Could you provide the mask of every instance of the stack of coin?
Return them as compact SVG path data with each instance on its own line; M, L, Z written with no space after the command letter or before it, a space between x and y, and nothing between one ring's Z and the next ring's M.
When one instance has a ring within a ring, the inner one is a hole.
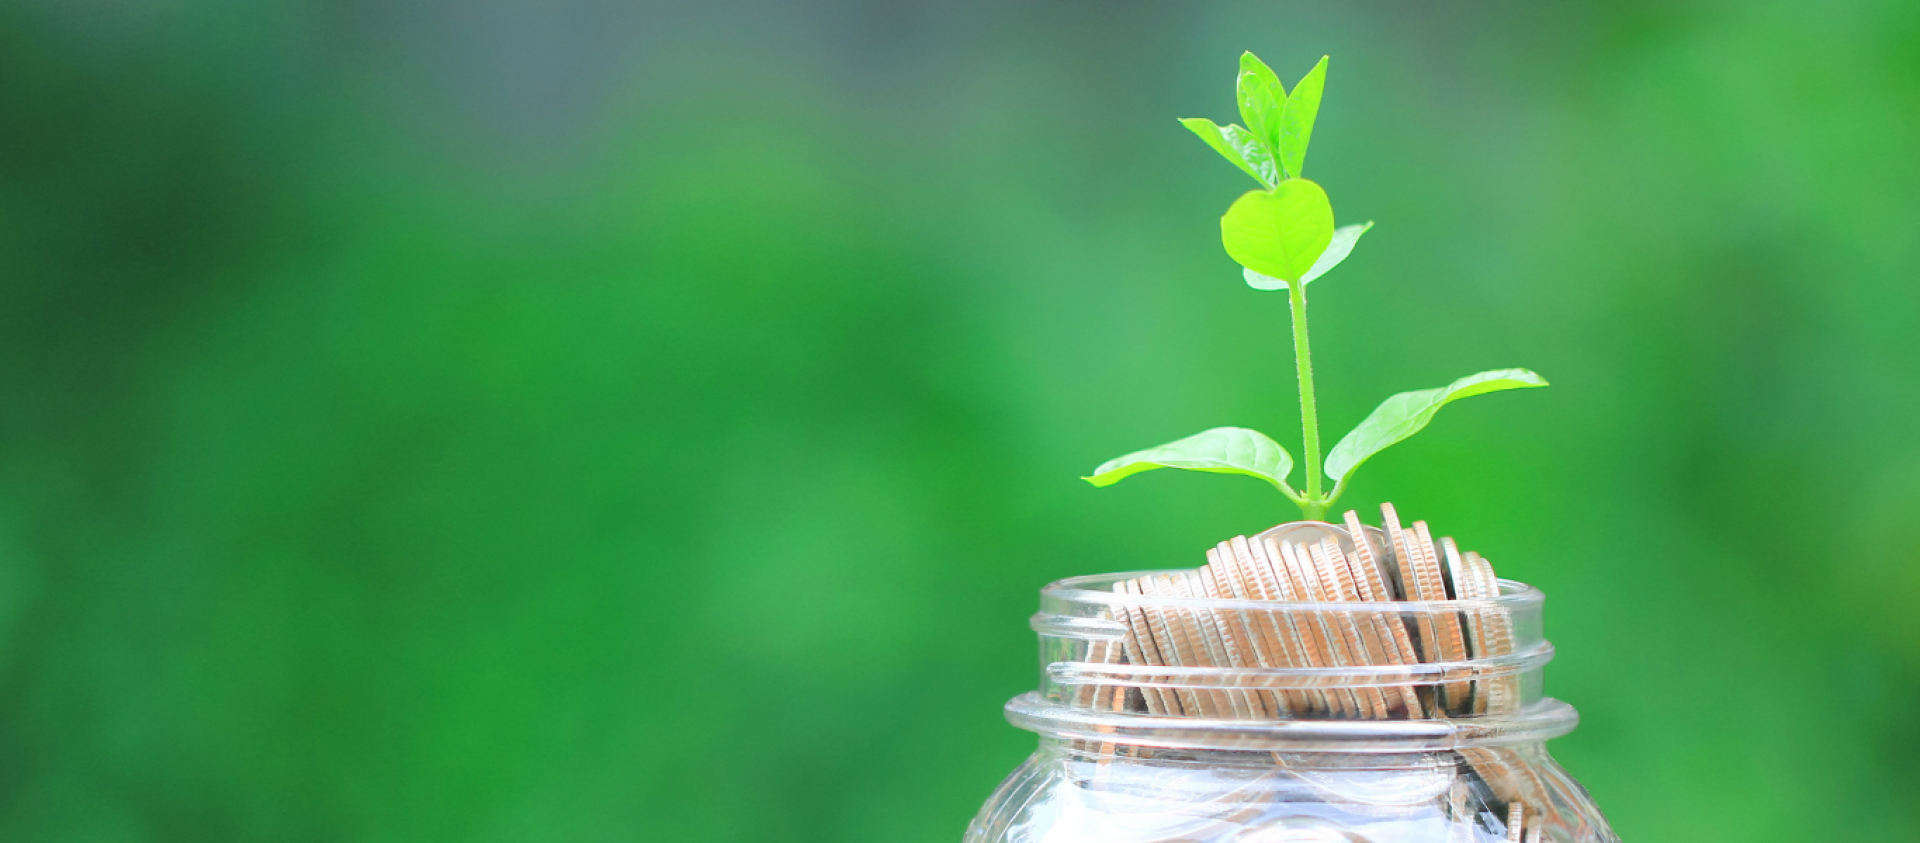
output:
M1425 521L1404 528L1392 504L1381 505L1382 527L1366 526L1349 510L1342 527L1309 521L1283 525L1251 537L1237 536L1207 551L1207 564L1197 570L1151 574L1115 583L1115 593L1174 601L1141 600L1115 604L1112 615L1125 627L1124 640L1092 646L1087 659L1100 663L1195 668L1332 668L1459 663L1514 654L1512 619L1507 609L1483 603L1501 595L1492 564L1475 552L1462 552L1450 537L1435 541ZM1320 685L1190 686L1177 681L1141 683L1135 688L1085 686L1077 703L1083 706L1164 716L1228 719L1441 719L1507 714L1520 705L1519 679L1509 673L1486 678L1454 678L1382 685L1330 680ZM1529 767L1501 748L1463 749L1459 757L1507 808L1507 838L1516 843L1539 839L1544 825L1561 821L1544 784L1523 774ZM1259 601L1323 604L1475 601L1459 609L1387 607L1377 611L1322 606L1249 611L1244 604ZM1234 601L1242 607L1183 606L1181 598ZM1102 755L1115 752L1113 744L1101 745Z
M1511 622L1506 609L1477 607L1454 611L1253 611L1205 608L1167 608L1145 601L1115 608L1127 634L1119 645L1095 647L1089 658L1097 662L1179 667L1329 668L1453 663L1514 653ZM1207 551L1207 564L1198 570L1147 575L1114 584L1114 592L1140 597L1302 603L1434 602L1495 599L1500 589L1491 564L1475 552L1461 552L1450 537L1435 542L1425 521L1404 528L1390 503L1382 505L1383 529L1363 525L1355 512L1345 513L1345 529L1311 522L1283 525L1252 537L1237 536ZM1471 716L1511 711L1518 702L1518 683L1511 675L1488 679L1380 686L1230 690L1147 686L1134 695L1110 689L1089 690L1105 707L1122 710L1136 707L1154 715L1238 719L1414 719Z

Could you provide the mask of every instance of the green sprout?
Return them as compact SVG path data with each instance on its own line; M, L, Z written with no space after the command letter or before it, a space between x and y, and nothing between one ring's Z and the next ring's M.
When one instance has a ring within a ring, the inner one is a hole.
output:
M1272 70L1249 51L1242 55L1236 89L1240 114L1246 125L1220 126L1205 118L1185 118L1179 122L1262 185L1237 199L1221 219L1222 240L1228 254L1243 267L1243 279L1257 291L1288 291L1302 423L1306 487L1298 492L1286 481L1294 465L1291 455L1271 438L1249 428L1221 427L1107 461L1084 480L1105 487L1135 473L1160 468L1247 475L1265 480L1300 507L1306 520L1320 520L1345 490L1355 470L1369 458L1425 428L1440 408L1455 400L1496 391L1548 385L1539 375L1524 369L1493 370L1464 377L1444 387L1399 393L1388 398L1331 449L1322 464L1307 318L1306 286L1345 260L1372 222L1336 228L1328 196L1318 184L1303 178L1304 159L1325 85L1326 56L1288 93ZM1330 491L1323 489L1322 472L1334 483Z

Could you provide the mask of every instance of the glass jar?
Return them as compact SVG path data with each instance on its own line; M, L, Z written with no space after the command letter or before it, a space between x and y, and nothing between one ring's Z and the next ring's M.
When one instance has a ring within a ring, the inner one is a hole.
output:
M1116 585L1142 573L1073 578L1047 585L1032 625L1040 637L1040 688L1009 701L1005 714L1014 725L1040 734L1038 751L1000 785L967 830L966 843L1448 843L1456 841L1540 841L1598 843L1618 840L1584 790L1548 755L1543 742L1572 731L1578 718L1571 706L1542 695L1542 669L1554 652L1542 635L1542 593L1522 583L1499 579L1497 597L1420 602L1280 602L1116 593ZM1299 667L1220 666L1253 660L1193 655L1183 667L1129 657L1129 621L1162 624L1164 629L1219 630L1221 641L1387 634L1390 623L1414 634L1439 622L1505 626L1506 645L1460 658L1377 665L1351 655L1340 664Z

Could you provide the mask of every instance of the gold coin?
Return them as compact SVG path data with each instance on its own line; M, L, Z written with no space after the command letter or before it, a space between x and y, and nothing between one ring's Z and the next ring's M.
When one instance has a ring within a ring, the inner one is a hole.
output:
M1383 532L1388 538L1387 544L1398 561L1395 569L1400 578L1399 586L1408 601L1428 600L1425 579L1419 574L1422 567L1412 532L1402 528L1396 512L1390 503L1382 503ZM1413 630L1419 661L1423 663L1433 663L1445 659L1439 644L1440 637L1434 612L1413 612ZM1431 697L1431 717L1442 717L1445 713L1445 701L1439 684L1423 686Z
M1411 534L1414 540L1415 562L1415 578L1420 584L1423 594L1432 594L1431 600L1444 601L1448 599L1438 557L1425 521L1416 521L1412 527ZM1466 647L1457 612L1435 611L1433 620L1437 631L1440 654L1445 661L1456 662L1467 660ZM1470 691L1470 684L1464 680L1444 684L1444 697L1449 710L1454 713L1465 713Z
M1324 598L1333 602L1358 602L1358 596L1338 543L1331 537L1326 537L1318 545L1297 547L1296 552L1303 562L1309 562ZM1352 612L1320 613L1330 616L1331 626L1337 630L1344 646L1345 665L1365 666L1382 664L1384 659L1377 651L1377 640L1369 647L1369 631L1364 631ZM1358 695L1368 708L1373 719L1388 719L1389 705L1383 692L1376 686L1363 686ZM1335 557L1341 558L1335 565Z
M1273 615L1286 633L1286 639L1293 645L1298 667L1323 668L1328 666L1324 640L1314 619L1302 617L1292 610L1276 610ZM1256 567L1264 568L1276 591L1277 599L1287 602L1302 602L1309 599L1281 557L1277 546L1267 540L1246 543ZM1333 717L1346 717L1355 709L1350 693L1317 688L1309 692L1320 709Z
M1569 831L1568 840L1586 840L1592 835L1591 825L1578 813L1563 814L1555 805L1565 804L1563 800L1550 797L1550 792L1557 790L1540 777L1535 767L1513 747L1472 747L1458 750L1498 799L1504 802L1524 802L1532 806L1537 818L1542 824L1565 828Z
M1454 599L1464 601L1478 598L1476 579L1466 569L1466 564L1455 543L1450 537L1442 537L1439 542L1441 560L1444 574L1451 584ZM1478 658L1485 644L1478 638L1478 619L1473 612L1462 612L1466 625L1465 636L1466 650L1470 658Z
M1267 548L1269 558L1276 561L1298 600L1308 602L1325 602L1326 598L1317 588L1317 577L1310 573L1311 565L1300 558L1297 548L1294 544L1265 540L1260 543ZM1305 630L1319 667L1339 667L1348 663L1340 638L1324 612L1310 611L1298 619L1297 625ZM1357 718L1364 717L1366 708L1359 693L1349 687L1337 687L1328 692L1328 697L1338 705L1342 715Z
M1399 627L1397 615L1390 620L1384 612L1355 610L1351 616L1368 648L1370 663L1377 665L1404 665L1412 662L1410 643L1404 651L1394 636L1396 631L1404 638L1404 629ZM1351 588L1348 592L1356 602L1372 602L1383 587L1379 570L1357 556L1368 551L1363 531L1353 531L1364 539L1356 545L1356 555L1344 554L1336 543L1324 543L1326 555L1335 569L1344 568L1347 575L1343 584ZM1414 718L1424 716L1417 696L1408 685L1397 685L1379 690L1391 708L1397 701L1405 717Z
M1148 610L1149 625L1167 665L1186 667L1196 666L1190 643L1173 611L1164 605L1164 601L1157 601ZM1205 704L1193 689L1176 684L1171 689L1180 700L1186 716L1203 717L1212 715L1211 706ZM1164 574L1141 578L1143 595L1156 598L1172 598L1171 585Z
M1381 507L1383 527L1382 531L1386 538L1383 560L1388 566L1394 580L1390 584L1400 599L1409 601L1418 600L1412 580L1407 553L1406 537L1394 507L1389 503L1382 502ZM1426 642L1422 642L1422 647L1431 646Z
M1244 610L1235 609L1224 611L1211 611L1215 623L1222 633L1225 647L1232 663L1238 667L1269 666L1263 645L1248 626ZM1220 548L1208 550L1209 565L1200 568L1199 575L1207 596L1216 599L1243 599L1237 588L1228 578L1230 572L1218 565ZM1252 717L1264 719L1280 713L1271 691L1241 692Z
M1126 644L1128 661L1133 664L1145 666L1168 664L1165 657L1161 655L1151 633L1149 623L1143 609L1136 605L1120 606L1127 628ZM1176 700L1165 689L1157 687L1142 687L1143 701L1152 715L1179 715L1183 711ZM1142 596L1138 579L1115 583L1114 590L1118 593L1130 596Z
M1231 635L1237 636L1239 650L1243 657L1250 656L1254 663L1263 667L1281 666L1275 654L1278 648L1264 617L1266 613L1239 608L1226 613L1225 624ZM1237 600L1263 600L1247 581L1230 542L1223 542L1207 552L1215 586L1221 590L1220 596ZM1291 714L1291 707L1281 691L1257 691L1254 696L1269 715L1285 717Z
M1451 583L1455 601L1468 601L1478 597L1476 584L1467 572L1465 563L1451 537L1442 537L1439 543L1442 551L1443 571ZM1480 618L1477 609L1452 614L1457 623L1463 623L1465 627L1464 635L1466 658L1480 659L1485 643L1480 634ZM1486 699L1478 682L1468 682L1458 704L1464 709L1463 713L1484 713Z
M1353 570L1356 588L1362 601L1385 601L1394 599L1387 584L1386 571L1382 566L1372 538L1354 511L1348 511L1344 517L1350 535L1354 537L1355 552L1348 560ZM1406 665L1418 663L1418 657L1399 614L1392 612L1368 613L1368 617L1384 637L1382 642L1387 664ZM1395 686L1407 717L1417 719L1427 716L1412 685Z
M1202 629L1209 638L1216 665L1231 667L1246 667L1250 665L1243 647L1239 646L1230 632L1227 619L1215 608L1199 608L1195 613ZM1253 700L1251 694L1245 691L1231 690L1223 692L1239 718L1256 719L1264 716L1264 707ZM1205 571L1197 570L1187 574L1188 586L1194 597L1203 599L1210 596L1205 585ZM1239 673L1232 673L1227 677L1237 683L1239 679Z
M1192 643L1187 638L1186 631L1175 611L1160 604L1148 609L1150 625L1163 656L1168 657L1168 665L1187 667L1198 666ZM1192 689L1177 685L1174 689L1187 716L1212 717L1218 716L1210 702ZM1142 578L1143 592L1149 596L1165 598L1177 597L1172 590L1170 581L1165 574Z
M1383 531L1369 527L1361 522L1356 512L1350 510L1345 514L1344 519L1354 550L1350 556L1355 562L1356 576L1373 588L1370 596L1363 592L1363 600L1394 601L1403 599L1394 589L1398 576L1387 569L1382 539L1372 535Z
M1140 615L1142 627L1142 635L1154 653L1153 665L1176 666L1181 663L1177 655L1170 650L1170 636L1161 629L1162 623L1157 610L1148 608L1149 603L1136 608ZM1173 688L1164 685L1165 679L1161 678L1162 686L1157 689L1166 706L1168 713L1177 716L1198 716L1198 709L1189 710L1185 699ZM1157 597L1157 590L1152 587L1150 577L1141 577L1130 582L1134 592L1143 598Z
M1098 664L1118 664L1124 660L1124 641L1101 640L1088 643L1087 661ZM1113 689L1099 684L1080 685L1076 690L1071 704L1076 707L1099 709L1106 705ZM1109 619L1118 612L1109 609Z
M1215 667L1221 664L1216 651L1218 644L1207 631L1197 609L1181 607L1168 607L1166 613L1188 667ZM1201 700L1207 716L1219 718L1231 717L1233 713L1231 703L1222 692L1198 688L1193 691ZM1189 572L1162 575L1159 579L1162 594L1177 599L1188 599L1194 597L1188 581Z
M1511 655L1515 650L1512 634L1511 612L1504 608L1497 607L1483 611L1483 624L1487 629L1490 653L1494 656ZM1519 705L1519 677L1507 676L1488 681L1488 709L1494 713L1510 712ZM1479 589L1483 597L1490 599L1499 597L1498 579L1490 563L1476 553L1468 552L1467 557L1469 569L1475 571Z
M1454 584L1456 599L1464 601L1478 601L1487 597L1476 568L1460 553L1453 539L1443 537L1440 542L1446 563L1446 568ZM1465 623L1468 648L1471 658L1478 660L1491 656L1492 633L1485 609L1469 609L1461 614ZM1477 715L1486 713L1492 690L1490 686L1491 680L1476 680L1471 685L1469 712Z
M1219 667L1235 667L1235 660L1227 647L1228 641L1210 609L1196 608L1179 612L1185 619L1190 634L1198 643L1204 666ZM1249 719L1252 715L1241 695L1228 691L1208 691L1218 712L1224 715L1229 714L1237 719ZM1206 598L1206 591L1198 572L1188 572L1175 578L1176 594L1183 598Z
M1305 667L1311 664L1306 655L1306 646L1290 611L1275 609L1258 612L1264 634L1268 635L1269 651L1281 667ZM1256 545L1243 536L1237 536L1229 542L1230 555L1241 568L1247 581L1255 586L1262 600L1281 601L1288 599L1276 571L1266 558L1263 546ZM1290 708L1303 713L1332 710L1325 694L1317 690L1296 688L1285 692Z

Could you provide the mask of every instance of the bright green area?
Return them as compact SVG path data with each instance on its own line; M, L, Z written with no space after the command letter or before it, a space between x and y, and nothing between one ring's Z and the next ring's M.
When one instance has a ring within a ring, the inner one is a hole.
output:
M1216 540L1269 527L1281 510L1253 481L1167 473L1101 490L1073 478L1106 457L1222 424L1288 432L1294 419L1283 302L1249 290L1219 241L1218 216L1250 183L1168 118L1232 114L1234 58L1249 48L1292 76L1333 54L1311 162L1345 223L1382 222L1314 292L1319 412L1330 432L1352 428L1385 396L1524 360L1556 388L1466 402L1368 463L1342 503L1368 512L1383 497L1549 593L1550 691L1582 709L1582 728L1553 747L1635 843L1916 838L1920 691L1920 201L1920 15L1906 2L1510 4L1425 8L1355 4L473 4L67 3L0 3L0 839L31 841L855 841L947 843L1033 741L1000 720L1001 702L1033 684L1035 589L1066 574L1197 563Z

